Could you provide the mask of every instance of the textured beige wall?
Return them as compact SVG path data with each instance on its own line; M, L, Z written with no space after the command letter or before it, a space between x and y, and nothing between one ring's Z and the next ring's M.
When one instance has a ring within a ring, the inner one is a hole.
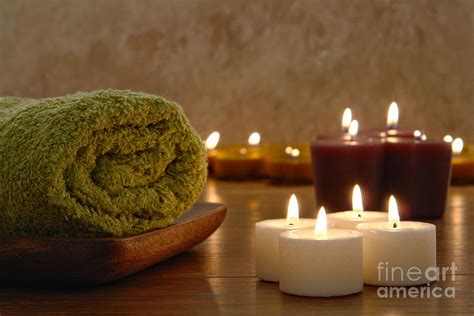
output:
M38 97L60 95L79 90L110 88L141 90L163 95L181 104L196 128L205 134L215 129L223 133L224 140L231 142L245 139L250 131L259 130L265 139L284 140L309 139L314 132L337 128L343 108L351 104L363 128L384 125L386 107L393 98L401 107L401 125L424 128L428 136L448 132L474 137L473 68L473 30L472 19L474 0L401 0L397 1L371 0L277 0L271 1L171 0L167 1L119 0L0 0L0 94Z

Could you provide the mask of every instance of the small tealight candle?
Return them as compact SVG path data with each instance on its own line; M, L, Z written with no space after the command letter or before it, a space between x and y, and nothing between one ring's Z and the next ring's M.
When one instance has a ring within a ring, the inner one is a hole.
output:
M271 181L277 183L312 183L312 169L310 153L308 144L295 144L290 146L277 146L265 156L265 174L270 177Z
M205 146L207 151L208 163L208 167L211 172L212 172L214 166L215 158L217 154L217 152L216 148L220 138L220 133L216 131L213 131L208 137L205 142Z
M288 202L287 219L271 219L258 222L255 226L256 230L256 243L255 247L256 271L257 277L263 280L276 282L279 281L279 234L286 231L314 227L316 221L312 218L299 218L299 209L296 196L293 194ZM332 222L330 226L334 226Z
M375 223L362 223L357 226L358 230L363 233L364 261L364 283L379 286L411 286L429 283L437 279L436 262L436 227L429 223L406 221L400 221L395 197L390 196L388 221Z
M248 142L248 146L242 145L232 146L220 149L215 158L214 165L214 174L217 178L239 180L260 178L263 174L263 158L262 151L259 145L260 141L260 134L257 132L253 132L249 137Z
M385 220L387 216L386 212L364 211L362 199L362 195L360 187L356 184L354 187L352 197L352 210L328 214L328 218L334 221L336 228L355 229L358 224L368 222L380 222Z
M314 229L308 229L288 231L280 234L280 290L285 293L303 296L322 297L341 296L361 292L363 288L363 249L362 234L358 231L338 229L328 229L325 210L323 206L319 211Z
M466 183L474 181L474 153L469 152L469 149L465 148L463 140L461 138L457 138L452 141L452 151L453 155L452 160L452 181L456 183Z

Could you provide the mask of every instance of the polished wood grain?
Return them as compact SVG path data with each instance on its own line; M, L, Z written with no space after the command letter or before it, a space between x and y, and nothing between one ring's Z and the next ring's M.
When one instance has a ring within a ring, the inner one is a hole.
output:
M0 288L0 314L7 315L12 313L31 314L78 312L89 314L106 313L146 314L161 313L168 315L185 313L202 315L217 314L262 315L302 315L325 314L342 315L355 314L392 315L416 313L422 315L438 314L449 315L473 314L474 269L473 265L474 245L474 186L450 187L447 210L443 219L431 221L437 225L437 253L438 265L445 266L454 261L458 268L454 281L450 279L432 284L443 288L455 286L456 298L403 298L385 299L377 297L377 287L365 286L363 293L337 298L307 298L288 295L280 292L276 283L262 282L255 277L254 248L254 223L262 219L284 217L290 193L297 193L303 216L315 216L315 203L312 185L296 186L272 186L265 182L224 182L210 180L200 200L228 204L228 214L221 227L204 242L192 249L141 272L111 283L95 287L83 288L51 289L4 286Z
M168 227L151 231L133 236L120 238L62 238L40 237L22 237L0 236L0 283L27 283L35 286L52 285L96 285L118 279L149 267L195 246L204 240L218 228L224 219L226 212L226 207L216 203L196 203L192 208Z

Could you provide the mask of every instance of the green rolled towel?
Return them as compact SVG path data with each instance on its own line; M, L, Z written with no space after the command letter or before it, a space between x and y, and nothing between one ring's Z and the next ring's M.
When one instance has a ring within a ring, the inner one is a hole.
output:
M202 141L190 124L179 106L160 97L148 94L113 90L105 90L87 93L78 93L62 97L35 100L9 97L0 98L0 235L24 235L82 237L126 236L169 225L176 218L190 208L199 195L206 180L207 171L205 150Z

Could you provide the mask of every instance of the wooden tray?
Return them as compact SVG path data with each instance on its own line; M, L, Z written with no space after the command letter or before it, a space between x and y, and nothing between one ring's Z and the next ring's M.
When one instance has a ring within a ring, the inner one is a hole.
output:
M227 209L224 205L212 203L197 203L187 212L168 227L125 238L63 238L41 237L0 237L0 282L5 283L33 283L71 285L95 285L115 280L142 270L195 246L212 234L223 222Z

